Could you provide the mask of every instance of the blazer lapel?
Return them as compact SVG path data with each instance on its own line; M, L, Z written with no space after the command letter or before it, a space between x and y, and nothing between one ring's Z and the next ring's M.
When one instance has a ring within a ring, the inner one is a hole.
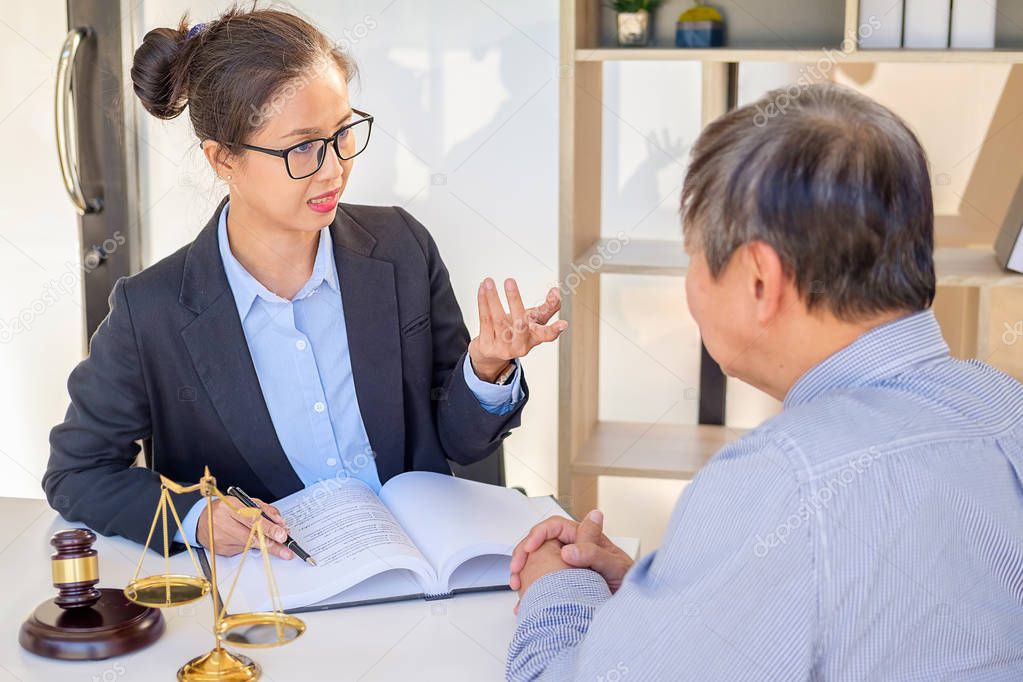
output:
M288 461L273 426L259 383L220 256L217 235L219 214L229 198L225 197L188 251L183 270L180 303L198 315L180 331L196 371L217 413L241 455L275 498L284 497L302 488L303 484Z
M340 207L330 229L338 272L349 347L358 404L374 454L381 483L405 470L405 441L402 355L394 269L392 263L370 257L377 240Z

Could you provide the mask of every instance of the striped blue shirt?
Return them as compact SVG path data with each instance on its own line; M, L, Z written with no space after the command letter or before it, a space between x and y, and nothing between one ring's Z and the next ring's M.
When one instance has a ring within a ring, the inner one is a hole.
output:
M637 562L614 597L597 573L579 569L561 570L538 579L523 597L506 668L509 680L640 680L1023 680L1023 384L981 362L952 359L932 313L926 310L873 329L805 374L788 393L781 413L716 454L681 495L660 549Z

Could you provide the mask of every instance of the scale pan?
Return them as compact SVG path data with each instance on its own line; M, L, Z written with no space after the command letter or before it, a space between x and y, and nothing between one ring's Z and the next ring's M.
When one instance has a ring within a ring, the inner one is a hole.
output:
M124 589L125 596L130 600L141 605L159 608L179 606L198 600L205 596L210 591L210 584L208 580L202 577L196 576L167 574L161 574L138 579L131 582Z
M305 622L294 616L276 612L253 612L225 616L220 623L218 632L223 642L239 647L261 648L279 646L293 641L303 634L306 628Z

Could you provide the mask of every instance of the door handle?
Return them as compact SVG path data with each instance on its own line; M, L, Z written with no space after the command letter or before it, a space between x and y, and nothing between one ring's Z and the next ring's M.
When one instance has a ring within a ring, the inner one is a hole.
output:
M62 46L57 71L55 99L55 125L58 159L65 188L79 215L97 212L102 209L102 202L100 198L87 199L82 189L79 174L79 167L77 137L77 117L74 104L73 73L77 54L83 40L92 35L91 29L84 27L78 27L69 31Z

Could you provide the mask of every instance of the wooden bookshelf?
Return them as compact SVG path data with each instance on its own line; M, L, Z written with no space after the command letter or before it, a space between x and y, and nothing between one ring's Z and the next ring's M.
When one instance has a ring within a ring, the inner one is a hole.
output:
M750 48L746 49L726 48L689 49L648 47L644 48L600 48L576 50L574 57L577 62L636 61L762 62L811 63L823 58L833 58L836 63L887 63L1014 64L1023 63L1023 51L1010 49L976 50L872 49L843 51L840 47L828 47L795 49Z
M813 63L825 57L843 63L1023 64L1023 22L1008 16L1010 49L968 50L861 49L843 36L855 36L859 23L858 0L793 0L807 4L792 30L783 35L748 20L752 13L770 6L770 0L744 0L731 15L747 21L728 36L738 35L730 46L707 49L682 49L666 45L665 35L658 36L657 46L625 49L613 45L613 11L602 8L600 0L561 0L560 77L559 204L559 265L561 282L573 281L573 294L564 298L562 314L573 322L559 344L558 497L577 515L597 506L597 480L601 475L689 480L718 449L742 435L743 431L712 423L685 425L600 421L598 411L600 281L605 275L685 276L688 264L679 235L677 240L631 239L619 242L601 237L602 96L604 62L697 61L701 69L701 123L705 125L735 104L739 66L743 62ZM973 304L961 323L976 339L976 357L987 357L989 294L994 287L1023 287L1023 276L1007 274L998 267L990 248L937 249L935 259L938 285L972 292ZM705 410L705 401L723 403L723 377L705 373L707 357L701 367L700 416L717 414L713 404ZM962 230L959 217L937 216L937 231ZM706 388L722 387L720 395L704 395ZM669 16L676 6L670 2L661 10ZM727 8L733 0L713 3Z
M593 262L600 261L600 267L595 269L600 274L654 275L684 277L687 271L688 260L680 240L634 239L625 244L612 239L599 239L574 262L577 268L592 268ZM941 286L963 286L967 287L1000 286L1023 287L1023 276L1005 272L997 263L992 248L937 248L934 255L937 284ZM601 255L616 252L613 256Z
M594 476L602 475L678 479L686 480L692 478L708 459L729 442L742 435L743 430L710 425L674 425L603 421L597 423L579 456L573 463L573 470L579 474Z

